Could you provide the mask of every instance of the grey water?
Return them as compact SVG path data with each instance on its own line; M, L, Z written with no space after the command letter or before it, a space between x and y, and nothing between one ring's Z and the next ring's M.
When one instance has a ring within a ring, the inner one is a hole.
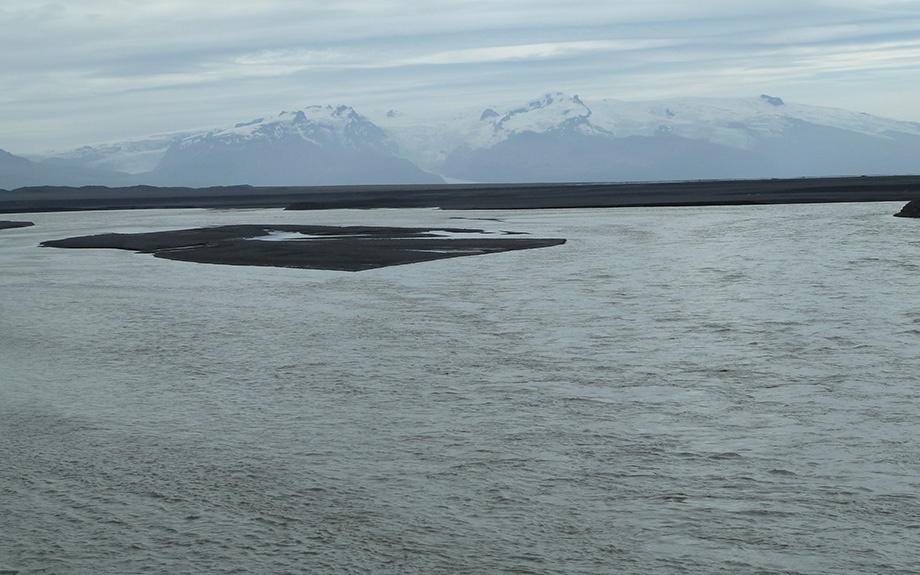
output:
M920 222L892 217L900 203L772 206L480 212L384 210L322 212L163 210L28 215L35 227L0 231L0 573L383 573L730 574L916 573L920 552ZM38 247L40 241L101 232L137 232L233 223L279 223L472 227L569 239L563 246L409 265L357 273L193 264L115 250L65 250Z

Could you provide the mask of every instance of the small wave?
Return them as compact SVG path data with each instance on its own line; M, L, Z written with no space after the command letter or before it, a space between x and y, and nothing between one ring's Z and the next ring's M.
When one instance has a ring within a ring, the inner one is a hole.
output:
M743 457L742 455L736 452L722 452L708 455L709 459L717 460L721 460L742 459Z

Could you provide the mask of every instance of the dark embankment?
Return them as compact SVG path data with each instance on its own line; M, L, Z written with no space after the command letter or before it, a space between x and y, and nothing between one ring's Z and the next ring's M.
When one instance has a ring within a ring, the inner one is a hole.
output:
M20 213L50 211L161 208L279 208L302 209L439 207L446 209L514 209L722 205L843 202L907 201L920 196L920 176L875 176L868 177L698 181L689 182L587 184L511 184L303 187L270 187L162 188L145 186L122 188L90 187L75 188L45 187L0 191L0 213Z
M496 237L479 230L461 229L429 229L353 226L344 227L288 225L231 225L216 227L134 234L102 234L42 242L42 246L64 248L113 248L149 253L161 258L201 263L355 271L448 258L554 246L565 243L564 239L554 238L544 239L524 237L509 232ZM450 237L461 233L464 237Z
M34 224L33 222L25 221L10 221L0 220L0 230L5 229L19 228L33 226Z

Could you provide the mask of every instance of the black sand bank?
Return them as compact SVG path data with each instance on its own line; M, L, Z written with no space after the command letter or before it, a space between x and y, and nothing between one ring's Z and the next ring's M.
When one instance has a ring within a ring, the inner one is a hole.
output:
M33 226L35 224L33 222L25 221L10 221L0 220L0 230L5 229L9 229L25 227Z
M64 248L115 248L150 253L159 258L202 263L351 271L357 271L448 258L554 246L566 243L562 238L541 239L525 237L507 232L499 236L472 229L434 229L350 226L343 227L290 225L230 225L216 227L134 234L102 234L42 242L42 246Z

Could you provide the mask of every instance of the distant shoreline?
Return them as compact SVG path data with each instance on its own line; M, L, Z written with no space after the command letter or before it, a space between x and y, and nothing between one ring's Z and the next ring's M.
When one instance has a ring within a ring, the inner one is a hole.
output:
M97 186L75 187L34 187L0 192L0 213L22 213L102 210L204 208L282 208L298 210L398 208L434 208L467 210L643 207L901 201L920 199L920 176L867 176L854 177L628 183L382 185L305 187L264 187L242 186L194 188L138 186L119 188Z

